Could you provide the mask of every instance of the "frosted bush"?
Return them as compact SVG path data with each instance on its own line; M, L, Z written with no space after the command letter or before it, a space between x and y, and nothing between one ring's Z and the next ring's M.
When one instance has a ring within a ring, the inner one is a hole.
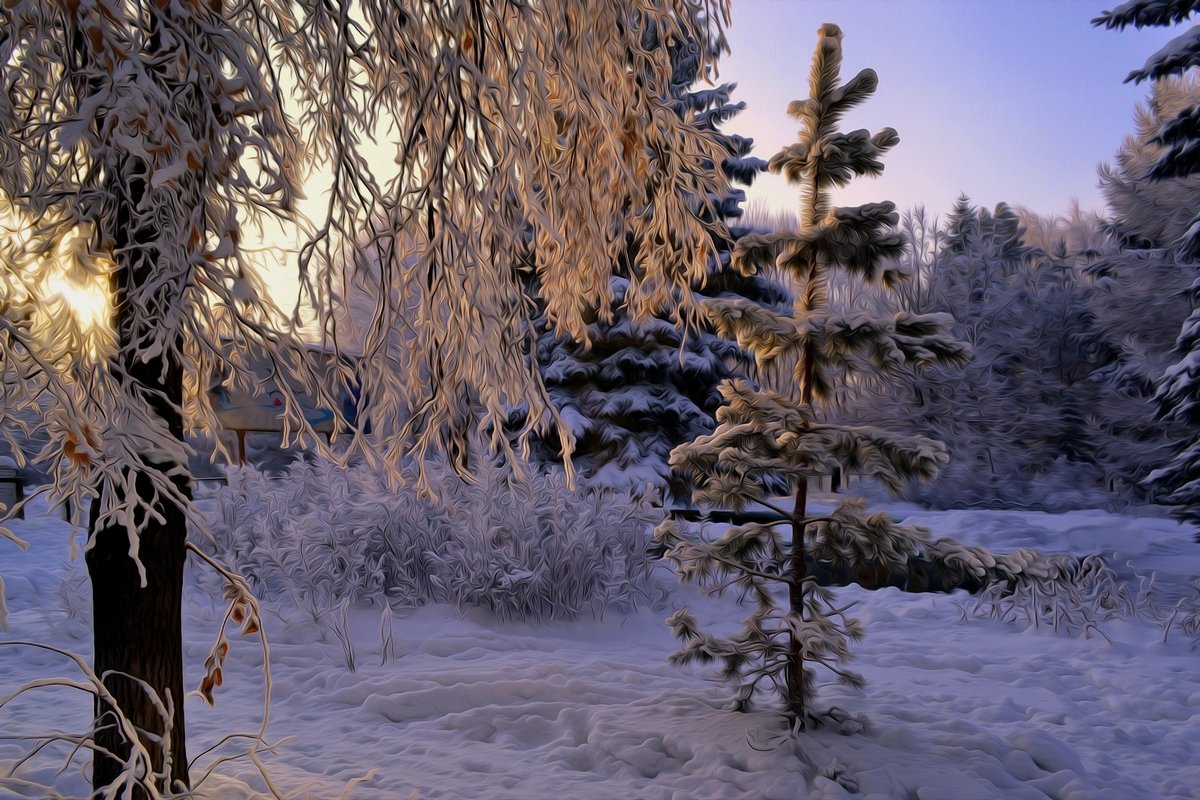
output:
M1185 586L1159 586L1155 572L1145 575L1133 572L1138 581L1136 600L1139 615L1157 624L1163 630L1163 643L1167 644L1173 631L1177 631L1190 640L1192 650L1200 648L1200 577L1193 576Z
M961 605L964 620L969 616L994 619L1024 627L1053 629L1057 633L1089 637L1093 633L1108 638L1099 627L1100 622L1133 616L1138 612L1139 599L1121 580L1102 557L1095 555L1077 559L1062 555L1044 555L1022 550L996 557L998 563L991 580L969 605Z
M343 468L324 462L296 464L280 479L271 479L249 467L230 470L228 486L217 490L207 516L212 538L199 544L238 568L260 597L288 601L319 621L344 601L408 608L436 602L486 609L502 620L570 619L585 612L629 611L649 595L649 580L655 563L646 553L649 525L657 520L651 503L607 490L568 489L561 473L513 477L507 469L487 463L473 465L474 482L468 484L445 465L427 466L432 496L419 496L411 470L407 485L390 491L382 474L365 466Z
M1189 584L1190 592L1179 600L1176 605L1171 617L1163 624L1165 642L1169 635L1171 624L1178 620L1179 628L1191 639L1191 646L1193 650L1200 648L1200 578L1193 578Z
M986 585L970 602L960 604L963 619L970 617L993 619L1026 628L1048 628L1059 634L1089 636L1094 633L1108 639L1100 623L1118 619L1140 618L1156 625L1163 631L1163 644L1168 643L1173 630L1190 640L1192 649L1200 648L1200 578L1193 577L1185 586L1159 586L1155 572L1144 574L1130 568L1131 576L1120 576L1103 556L1091 555L1078 559L1060 554L1047 555L1020 550L995 557L996 565L989 569Z

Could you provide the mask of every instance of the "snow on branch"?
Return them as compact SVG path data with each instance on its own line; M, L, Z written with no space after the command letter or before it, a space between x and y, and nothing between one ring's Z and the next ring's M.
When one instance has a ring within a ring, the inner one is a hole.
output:
M1188 19L1196 9L1195 0L1127 0L1092 20L1092 24L1110 29L1120 30L1130 26L1140 28L1148 26L1162 26L1180 23Z
M515 278L515 265L531 261L540 276L550 320L562 331L586 339L585 315L609 302L611 264L631 239L643 255L625 300L638 315L663 310L694 320L698 312L690 288L706 271L713 236L726 234L710 200L730 194L720 145L670 99L671 62L666 49L645 43L697 41L698 73L711 77L724 40L727 0L488 2L399 3L394 0L249 0L239 3L137 3L91 0L70 4L15 0L0 8L0 206L17 227L5 243L6 267L0 280L0 366L5 372L4 430L18 413L41 411L31 397L52 393L59 414L40 464L57 475L60 493L81 495L100 482L129 487L128 467L148 475L158 493L186 503L185 478L143 468L145 463L184 463L178 436L131 389L130 367L159 357L187 365L187 424L211 431L219 426L204 392L213 373L247 389L258 381L251 364L267 363L283 397L286 442L322 444L301 413L300 392L324 408L339 409L339 390L353 383L372 401L377 422L405 410L415 417L400 435L379 444L339 415L334 430L371 459L394 462L400 450L424 454L470 435L463 407L479 409L479 428L498 432L514 408L526 408L526 433L559 425L527 355L528 311ZM308 232L298 255L304 304L316 306L325 348L339 356L323 367L268 297L253 257L244 250L245 232L271 217ZM83 333L64 313L40 328L31 313L52 308L45 260L69 251L69 276L78 283L99 279L122 316L89 332L105 341L86 358L68 356ZM362 350L353 369L344 358L334 306L354 248L379 256ZM310 226L296 210L307 183L328 179L328 204ZM415 356L397 369L382 343L395 325L412 332ZM154 506L106 508L105 522L144 518ZM368 141L391 149L395 164L382 171L366 151Z

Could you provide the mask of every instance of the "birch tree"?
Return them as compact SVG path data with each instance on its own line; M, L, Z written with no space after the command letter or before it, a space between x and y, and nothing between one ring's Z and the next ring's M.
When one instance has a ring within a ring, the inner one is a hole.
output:
M376 298L356 375L377 431L391 422L400 435L375 442L342 420L334 433L350 438L345 451L391 462L467 439L459 406L469 396L483 408L479 427L500 432L513 407L526 410L522 438L558 424L527 351L527 316L512 265L531 252L551 322L564 332L582 338L589 309L611 301L610 268L630 239L644 256L625 299L636 314L667 310L687 321L698 313L687 287L704 273L719 217L703 201L728 192L715 145L669 104L670 61L665 49L645 47L650 28L662 42L699 41L706 72L723 41L726 0L448 0L436 3L364 0L10 0L0 5L0 213L8 230L0 276L0 431L22 414L37 414L51 436L37 460L55 476L52 496L92 499L86 547L95 622L95 665L112 697L96 706L94 785L136 779L121 768L131 746L110 723L114 705L141 730L162 790L183 791L187 783L179 613L190 490L183 431L218 426L201 388L217 372L248 392L258 380L248 365L266 362L285 395L286 441L317 442L298 410L296 386L330 409L352 370L340 359L318 369L270 301L245 245L250 227L273 218L300 225L297 203L311 175L329 196L324 213L305 226L297 260L304 304L315 308L325 347L338 350L332 289L349 248L368 247L379 265ZM413 332L416 354L400 369L385 358L389 330L398 324ZM108 309L90 321L69 314L69 297L95 289ZM395 163L384 170L370 161L367 142L386 142Z

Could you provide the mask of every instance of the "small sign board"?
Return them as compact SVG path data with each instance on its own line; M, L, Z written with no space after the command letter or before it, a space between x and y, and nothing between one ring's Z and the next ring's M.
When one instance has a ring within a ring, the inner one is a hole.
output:
M4 513L8 513L13 507L23 499L23 494L19 471L15 466L9 464L10 458L0 458L0 502L3 506ZM23 519L23 512L18 512L18 517Z
M245 433L250 432L283 432L285 398L266 364L254 370L260 382L257 390L249 393L229 385L225 375L215 374L211 377L207 391L208 399L217 418L224 428L237 433L240 462L245 463ZM292 393L299 405L305 421L317 432L331 435L334 429L335 414L333 410L321 407L299 387L291 386ZM353 422L357 400L344 390L340 399L343 415L348 421Z

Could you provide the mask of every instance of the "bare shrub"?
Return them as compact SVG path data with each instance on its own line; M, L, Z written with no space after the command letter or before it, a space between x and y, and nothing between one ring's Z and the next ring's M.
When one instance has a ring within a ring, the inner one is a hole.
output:
M470 483L442 464L426 467L431 494L418 494L414 470L407 473L410 484L390 489L383 474L363 465L346 468L320 461L294 465L281 481L246 468L230 471L229 486L218 491L208 517L213 539L200 544L236 566L259 597L288 600L318 621L328 621L344 601L407 608L436 602L485 609L504 620L570 619L586 612L629 611L649 596L649 578L655 562L646 554L649 526L657 519L650 502L607 490L569 489L561 473L513 477L505 467L480 462Z

